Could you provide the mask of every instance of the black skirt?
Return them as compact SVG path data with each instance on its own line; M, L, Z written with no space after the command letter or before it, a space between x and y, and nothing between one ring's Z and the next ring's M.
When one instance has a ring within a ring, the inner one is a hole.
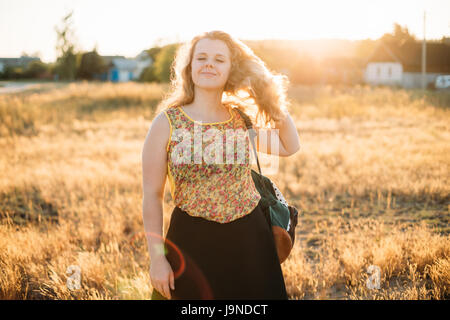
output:
M222 224L199 217L194 217L177 207L173 210L168 231L165 239L166 257L173 270L175 278L175 290L171 290L171 299L240 299L288 299L281 267L278 258L272 233L267 220L268 218L261 209L260 202L250 214L231 222ZM158 300L165 299L155 288L152 293L152 300Z

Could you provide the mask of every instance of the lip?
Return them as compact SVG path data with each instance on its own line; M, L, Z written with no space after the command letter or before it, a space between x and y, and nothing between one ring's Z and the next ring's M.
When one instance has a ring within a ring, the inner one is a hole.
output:
M215 75L217 74L207 72L203 72L201 74L211 75Z

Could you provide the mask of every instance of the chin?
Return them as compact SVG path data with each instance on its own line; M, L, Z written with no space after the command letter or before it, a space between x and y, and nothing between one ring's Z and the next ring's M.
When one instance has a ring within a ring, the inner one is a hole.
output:
M200 88L209 89L216 89L218 90L223 88L223 85L217 84L218 83L214 83L202 82L202 81L198 83L195 83L196 86Z

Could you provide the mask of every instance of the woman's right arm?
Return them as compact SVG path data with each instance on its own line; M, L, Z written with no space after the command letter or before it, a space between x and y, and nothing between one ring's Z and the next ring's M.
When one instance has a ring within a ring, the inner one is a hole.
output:
M150 278L152 286L159 292L170 300L170 294L169 285L174 291L174 277L173 272L164 254L163 225L163 209L164 193L167 170L167 157L166 148L170 133L170 126L167 118L162 111L155 117L147 134L142 151L143 196L143 220L147 241L150 258Z

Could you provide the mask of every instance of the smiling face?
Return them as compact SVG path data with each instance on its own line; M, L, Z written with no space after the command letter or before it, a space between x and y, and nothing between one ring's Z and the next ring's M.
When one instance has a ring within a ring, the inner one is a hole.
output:
M191 65L192 69L192 79L195 85L199 87L212 89L215 88L219 89L224 87L227 81L231 67L230 51L226 44L221 40L214 40L207 38L205 38L198 41L196 44Z

